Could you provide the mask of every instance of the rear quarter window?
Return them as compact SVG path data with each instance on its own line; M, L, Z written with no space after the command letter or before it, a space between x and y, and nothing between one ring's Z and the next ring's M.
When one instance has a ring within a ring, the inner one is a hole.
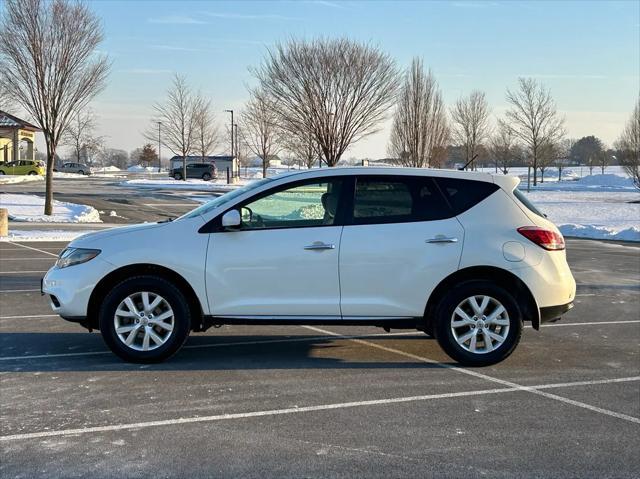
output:
M461 214L479 203L499 189L496 184L482 181L452 178L435 178L435 180L452 209L455 215Z
M539 210L531 203L526 194L521 191L516 187L513 192L514 195L520 203L522 203L528 210L537 215L543 217L547 216Z

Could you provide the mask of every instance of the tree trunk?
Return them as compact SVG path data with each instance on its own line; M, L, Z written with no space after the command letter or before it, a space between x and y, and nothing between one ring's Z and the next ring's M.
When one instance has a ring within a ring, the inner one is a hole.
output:
M183 153L182 168L182 180L185 181L187 180L186 155L186 153Z
M262 166L263 179L267 177L267 159L266 155L263 155Z
M53 171L54 167L56 146L50 139L46 139L47 157L45 184L45 197L44 214L49 216L53 214Z

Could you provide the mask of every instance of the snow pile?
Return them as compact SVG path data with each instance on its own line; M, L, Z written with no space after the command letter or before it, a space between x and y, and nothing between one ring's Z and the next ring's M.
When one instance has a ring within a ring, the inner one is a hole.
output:
M0 241L18 241L22 242L35 241L71 241L85 234L96 232L93 230L74 231L56 230L15 230L9 229L9 237L0 237Z
M102 222L100 218L99 213L96 209L90 206L57 201L53 200L53 214L49 216L43 214L44 208L44 198L35 195L17 194L8 194L2 193L0 196L0 207L9 209L9 219L14 221L35 222L62 223L89 223Z
M157 166L150 166L134 165L127 168L127 171L132 172L157 172Z
M66 178L81 179L85 179L89 178L89 176L84 174L65 172L54 172L53 175L54 178Z
M231 191L247 183L244 179L234 184L227 184L226 180L212 181L206 181L198 179L190 179L185 181L178 180L168 177L163 179L142 179L128 180L120 183L121 186L144 188L180 190Z
M566 191L536 190L527 194L528 198L559 227L563 234L567 236L635 241L640 241L640 194L634 192L618 191L578 191L567 189Z
M118 172L123 171L119 168L114 166L109 166L105 167L101 167L91 168L92 173L93 172Z
M617 229L612 227L588 225L569 224L565 224L558 227L564 236L569 237L575 237L595 239L600 239L626 241L640 242L640 227L633 226L625 229Z
M44 180L44 176L36 175L0 175L0 184L4 185L5 184L13 184L29 182L40 181Z
M575 183L578 184L588 186L606 187L613 188L634 188L633 180L628 177L624 177L614 174L597 174L595 175L590 175L580 179Z

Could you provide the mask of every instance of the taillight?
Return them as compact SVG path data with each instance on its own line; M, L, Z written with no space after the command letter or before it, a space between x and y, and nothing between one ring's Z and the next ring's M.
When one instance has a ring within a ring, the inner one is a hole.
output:
M565 250L565 243L562 235L554 231L535 226L524 226L517 229L518 232L531 241L544 249L552 251L557 250Z

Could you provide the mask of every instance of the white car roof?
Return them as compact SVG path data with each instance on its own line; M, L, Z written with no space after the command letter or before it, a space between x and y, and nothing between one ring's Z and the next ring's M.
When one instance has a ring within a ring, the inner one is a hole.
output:
M495 183L504 189L510 191L514 189L520 181L517 177L486 172L453 170L454 169L417 168L395 167L379 167L357 166L355 167L346 167L316 168L307 170L289 171L276 175L273 180L285 179L290 180L294 177L299 177L300 179L340 175L353 175L357 174L378 175L415 176L424 176L465 179Z

